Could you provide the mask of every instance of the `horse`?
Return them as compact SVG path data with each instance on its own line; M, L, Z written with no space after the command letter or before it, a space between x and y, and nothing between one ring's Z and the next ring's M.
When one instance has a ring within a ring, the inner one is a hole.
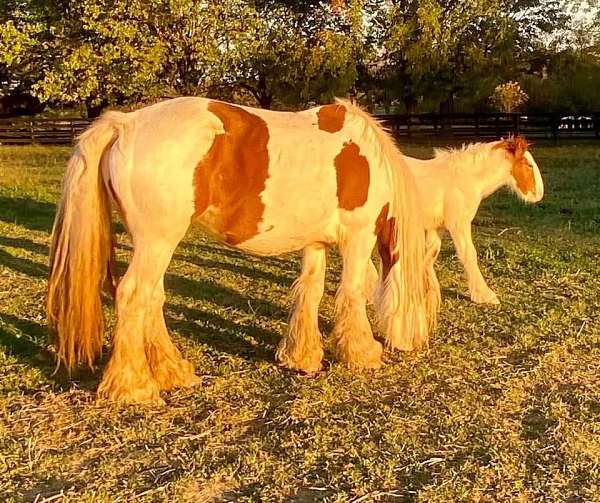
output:
M436 150L434 159L422 160L405 156L406 163L416 182L419 202L422 211L426 234L427 251L426 264L431 283L437 284L434 264L441 249L440 229L446 228L451 236L458 256L466 272L471 300L476 303L499 304L498 296L487 284L478 266L477 253L472 238L471 225L482 201L506 185L523 200L529 203L539 202L544 196L544 187L540 170L529 149L529 144L522 135L508 139L492 142L470 144L457 149ZM369 289L373 291L377 276L375 266L370 262L368 276Z
M101 298L103 286L113 290L117 319L112 338L112 351L97 392L101 398L124 403L163 404L160 391L199 384L192 364L183 357L170 338L163 314L165 295L163 278L175 249L192 224L239 251L268 257L303 250L301 273L293 286L293 305L287 330L276 351L276 360L284 367L309 374L320 371L323 353L317 310L323 294L327 247L337 244L344 264L336 297L335 324L332 335L335 357L353 370L378 368L382 363L382 344L375 339L366 312L366 269L376 242L381 261L375 298L378 323L388 348L410 350L426 346L436 315L438 293L429 281L425 263L425 237L413 179L395 142L374 118L350 102L338 99L334 103L298 112L269 111L198 97L183 97L162 102L128 113L111 111L100 117L80 136L66 170L52 235L46 315L58 362L70 370L80 362L92 366L103 348L103 316ZM133 255L125 275L117 282L113 264L114 248L110 209L116 209L132 240Z

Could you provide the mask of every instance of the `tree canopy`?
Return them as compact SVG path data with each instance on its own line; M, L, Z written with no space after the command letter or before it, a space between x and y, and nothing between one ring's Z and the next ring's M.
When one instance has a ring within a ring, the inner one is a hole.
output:
M176 95L207 95L273 108L295 108L331 100L334 95L352 95L372 106L396 107L409 111L426 110L485 109L491 106L490 98L497 86L516 80L531 98L525 106L534 109L570 109L597 108L599 97L593 82L600 75L597 14L582 15L571 2L556 0L84 0L5 0L0 6L0 98L22 95L50 107L85 104L91 116L106 106L128 106ZM577 0L580 7L592 9L584 0Z

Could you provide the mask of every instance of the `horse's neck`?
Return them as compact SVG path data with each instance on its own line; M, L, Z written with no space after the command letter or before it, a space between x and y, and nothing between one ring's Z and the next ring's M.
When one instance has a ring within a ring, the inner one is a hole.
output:
M463 153L456 153L456 159L451 160L457 171L456 176L457 183L469 188L474 189L480 196L481 200L486 198L508 183L506 161L499 152L491 151L485 151L478 153L474 151L471 157L458 157L466 155Z

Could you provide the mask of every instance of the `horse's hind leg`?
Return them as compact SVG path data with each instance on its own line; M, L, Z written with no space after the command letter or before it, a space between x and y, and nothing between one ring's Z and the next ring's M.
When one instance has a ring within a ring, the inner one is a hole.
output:
M113 401L128 403L163 403L159 395L160 388L152 372L146 353L146 325L151 312L150 308L154 292L161 280L171 255L171 249L167 252L159 241L143 241L135 243L133 258L125 275L118 284L116 296L116 306L117 322L114 332L112 354L105 370L103 379L98 389L98 395Z
M159 390L197 383L191 364L184 360L170 340L164 321L162 310L164 299L163 278L178 240L171 243L162 238L146 238L135 243L132 261L125 275L118 285L116 300L117 322L113 338L113 350L101 384L98 390L99 395L114 401L129 403L163 403L159 395Z
M336 323L333 333L333 339L336 356L351 369L376 368L382 366L382 345L374 339L366 311L366 299L365 286L368 264L376 237L370 232L362 232L347 237L340 245L343 262L342 280L336 298Z
M146 354L150 365L151 371L161 390L167 390L178 387L186 387L200 384L200 378L195 375L193 365L182 357L179 351L170 338L164 319L163 308L165 298L163 278L162 277L154 292L150 307L150 311L147 321L145 331Z
M315 244L304 248L303 262L301 275L294 284L293 291L295 302L290 318L288 332L281 341L276 354L276 358L283 366L308 373L314 373L320 370L323 353L321 336L318 326L318 308L324 289L326 257L326 248L320 244Z

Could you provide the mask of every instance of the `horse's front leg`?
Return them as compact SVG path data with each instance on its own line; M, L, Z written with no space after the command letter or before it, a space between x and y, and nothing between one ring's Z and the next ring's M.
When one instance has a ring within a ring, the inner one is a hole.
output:
M320 243L305 247L304 251L301 276L296 280L293 287L294 305L290 317L288 331L280 343L275 357L281 365L310 374L320 371L323 356L322 339L318 326L318 309L324 290L326 258L326 247Z
M461 222L453 225L449 225L448 229L452 237L456 250L457 254L465 269L467 275L470 295L472 301L477 303L498 304L500 303L496 294L490 289L482 275L478 265L477 253L472 240L471 230L471 226L470 222Z
M374 339L366 311L366 291L365 287L368 265L376 237L370 232L362 232L347 237L339 243L343 261L342 279L336 296L336 322L333 334L334 351L338 359L343 362L351 369L376 368L382 366L382 345Z

